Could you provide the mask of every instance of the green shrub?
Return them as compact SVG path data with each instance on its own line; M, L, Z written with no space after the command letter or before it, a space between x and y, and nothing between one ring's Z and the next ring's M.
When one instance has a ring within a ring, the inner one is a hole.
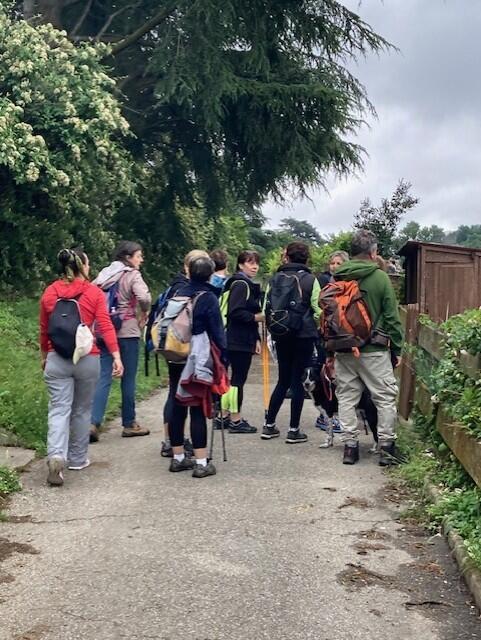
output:
M15 471L4 466L0 466L0 496L4 496L21 490L21 485L18 476Z

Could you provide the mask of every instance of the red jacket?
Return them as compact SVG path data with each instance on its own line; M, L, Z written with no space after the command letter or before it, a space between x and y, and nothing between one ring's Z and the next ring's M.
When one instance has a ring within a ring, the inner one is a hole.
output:
M100 288L87 281L77 277L72 283L64 280L57 280L46 288L41 298L40 305L40 347L43 352L54 350L47 335L49 318L59 297L72 298L80 294L78 301L82 322L92 328L94 321L98 324L103 338L110 353L114 352L119 350L116 334L108 312L104 295ZM94 340L94 345L91 351L91 355L99 355L99 350Z

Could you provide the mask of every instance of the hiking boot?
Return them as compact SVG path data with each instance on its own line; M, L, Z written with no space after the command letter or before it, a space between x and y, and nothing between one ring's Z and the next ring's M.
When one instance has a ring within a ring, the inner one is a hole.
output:
M327 431L329 426L329 419L322 415L320 415L316 421L315 427L320 429L323 431ZM333 426L333 434L339 434L343 433L342 426L338 418L332 418Z
M216 475L216 468L212 462L208 462L208 464L204 466L205 465L196 464L192 473L192 477L197 478L203 478L212 475Z
M315 425L315 427L320 429L324 431L326 431L328 426L328 421L327 417L323 414L320 414L316 420Z
M179 461L174 458L170 461L169 472L179 472L183 471L192 470L195 465L194 461L186 456L182 461Z
M344 447L343 464L350 465L354 465L359 459L359 445L357 442L356 445L350 445L346 444Z
M162 457L171 458L173 457L173 450L171 444L167 445L165 441L162 441L160 454Z
M97 425L92 424L90 428L89 440L90 444L99 442L99 429Z
M276 428L275 424L270 425L266 424L263 428L261 436L261 439L266 439L266 440L278 437L280 436L280 431Z
M64 466L64 462L62 458L56 457L50 458L47 463L48 469L47 483L52 486L59 486L63 485L64 481L63 472Z
M122 437L128 437L145 436L150 434L150 430L142 427L137 423L130 427L123 427L122 433Z
M398 465L406 461L405 460L401 453L396 449L394 442L393 442L388 445L384 445L380 447L380 454L379 465L384 467L387 466L393 466Z
M301 432L299 429L295 430L290 429L287 434L287 436L285 442L290 444L306 442L308 439L307 435Z
M229 421L229 433L240 433L251 434L257 432L257 428L249 424L245 419L241 419L241 420L237 422Z

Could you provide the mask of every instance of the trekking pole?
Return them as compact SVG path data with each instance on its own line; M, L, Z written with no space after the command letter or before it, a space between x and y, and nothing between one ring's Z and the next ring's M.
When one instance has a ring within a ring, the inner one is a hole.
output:
M210 446L209 457L211 461L213 457L214 438L215 426L215 419L216 415L214 411L211 423L212 427L211 432L211 437Z
M223 454L223 461L226 462L227 460L226 447L225 436L224 421L224 417L222 411L221 402L221 398L219 395L217 402L217 408L220 419L221 429L221 435Z
M269 352L267 342L267 329L265 324L263 324L262 329L262 358L263 380L263 393L265 416L265 424L267 424L267 419L269 402L270 398L270 389L269 387L270 383L269 356Z

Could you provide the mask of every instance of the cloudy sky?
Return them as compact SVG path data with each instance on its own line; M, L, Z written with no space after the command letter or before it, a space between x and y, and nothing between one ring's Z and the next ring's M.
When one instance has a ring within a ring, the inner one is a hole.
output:
M322 191L310 193L312 200L294 201L289 208L266 204L264 211L274 228L282 217L290 216L311 221L323 234L349 228L361 200L367 195L376 205L381 198L391 194L401 177L413 184L412 193L420 198L420 203L407 219L414 219L424 225L436 224L452 230L461 224L481 224L481 0L362 0L344 0L344 4L355 11L379 33L398 47L401 51L370 57L356 66L354 72L367 88L368 94L377 111L378 119L370 122L371 128L362 130L357 141L365 147L368 153L363 174L343 181L329 180L329 195Z

